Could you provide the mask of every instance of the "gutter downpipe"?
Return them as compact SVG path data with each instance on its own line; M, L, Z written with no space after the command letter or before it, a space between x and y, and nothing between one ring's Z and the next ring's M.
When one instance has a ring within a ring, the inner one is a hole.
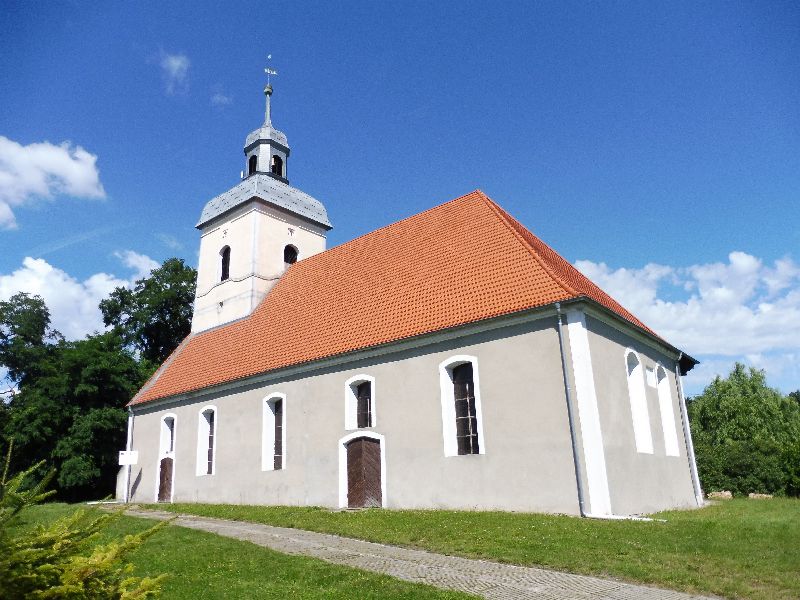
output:
M585 506L585 495L583 487L578 447L574 423L574 417L572 397L572 392L567 371L565 351L562 326L562 315L560 303L556 301L555 306L557 317L557 328L559 341L563 378L565 387L568 418L573 456L580 514L583 518L589 516L586 511Z
M132 443L134 420L134 414L132 408L128 407L128 425L126 447L126 451L130 452L132 448ZM129 504L130 496L130 482L132 465L128 464L126 468L125 487L124 502Z
M702 507L704 504L703 494L700 483L697 468L687 409L684 396L682 381L679 364L683 356L683 352L681 352L675 367L675 371L678 395L684 433L688 454L689 464L695 496L698 507Z

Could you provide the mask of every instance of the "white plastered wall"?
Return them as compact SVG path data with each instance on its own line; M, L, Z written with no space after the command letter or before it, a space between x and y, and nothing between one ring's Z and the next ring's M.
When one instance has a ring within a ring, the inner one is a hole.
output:
M369 432L383 436L385 505L391 508L441 508L531 510L577 514L578 505L554 318L499 330L396 352L303 375L185 400L165 406L144 406L137 410L134 445L141 457L133 476L135 481L143 473L133 498L151 495L158 447L154 427L165 412L175 412L184 426L178 439L175 501L294 505L340 507L340 444L345 435ZM477 358L486 454L445 457L442 444L440 365L460 355ZM263 402L273 392L285 394L286 453L290 468L262 471ZM352 432L345 428L345 382L366 375L374 377L380 414L374 428ZM218 408L215 475L195 477L198 411L212 403Z
M286 268L283 258L284 247L290 243L298 249L298 261L326 250L325 229L289 213L254 199L223 218L202 228L199 257L197 287L192 326L192 332L202 331L249 315L283 274ZM226 281L221 281L221 250L225 245L231 248L229 277Z

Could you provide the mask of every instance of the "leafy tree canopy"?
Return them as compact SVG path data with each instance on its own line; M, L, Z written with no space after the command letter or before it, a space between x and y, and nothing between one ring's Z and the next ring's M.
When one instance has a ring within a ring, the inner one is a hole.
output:
M7 438L14 438L18 451L15 455L15 467L20 468L45 459L58 467L58 480L61 496L71 499L97 496L97 490L113 491L117 469L116 453L125 444L126 404L147 378L150 369L136 359L114 331L71 342L60 342L39 369L40 375L34 380L21 386L9 403L5 433Z
M49 351L49 345L62 339L62 335L50 327L50 314L43 299L37 295L32 296L26 293L19 292L6 301L0 301L0 364L7 368L9 379L16 384L38 375L37 368Z
M19 451L14 454L14 469L22 471L41 461L47 461L58 469L58 491L61 498L73 500L102 497L114 491L117 471L116 456L125 443L126 405L153 370L189 333L196 272L178 259L169 259L146 278L139 280L133 290L118 288L100 306L106 324L113 326L111 331L68 342L50 326L50 314L42 298L20 292L0 304L0 365L8 370L6 400L0 401L0 447L7 446L13 438Z
M172 258L165 261L162 266L152 271L150 277L138 280L133 290L122 287L116 288L109 298L100 302L105 325L114 327L126 344L134 348L147 360L157 364L162 363L190 332L192 312L196 280L196 270L184 264L182 259Z
M800 404L767 385L765 372L737 363L727 378L717 377L701 394L690 401L688 406L698 467L703 487L708 491L726 489L738 494L753 492L787 494L796 494L793 481L796 476L800 484L800 468L792 458L792 453L800 451L797 445L800 438Z

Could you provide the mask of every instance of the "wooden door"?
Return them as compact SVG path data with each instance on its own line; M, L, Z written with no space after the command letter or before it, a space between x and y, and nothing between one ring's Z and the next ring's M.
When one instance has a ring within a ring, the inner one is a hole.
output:
M348 501L348 508L382 507L380 441L369 438L358 438L348 443L346 447L347 453Z
M159 484L158 499L159 502L170 502L172 494L173 459L169 457L165 457L160 462Z

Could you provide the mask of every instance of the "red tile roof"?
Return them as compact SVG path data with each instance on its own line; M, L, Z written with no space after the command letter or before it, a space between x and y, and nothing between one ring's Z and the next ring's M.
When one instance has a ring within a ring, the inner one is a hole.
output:
M641 322L481 192L476 191L293 264L250 317L188 337L130 403L142 403L368 347L570 299L588 297L637 326L653 334Z

